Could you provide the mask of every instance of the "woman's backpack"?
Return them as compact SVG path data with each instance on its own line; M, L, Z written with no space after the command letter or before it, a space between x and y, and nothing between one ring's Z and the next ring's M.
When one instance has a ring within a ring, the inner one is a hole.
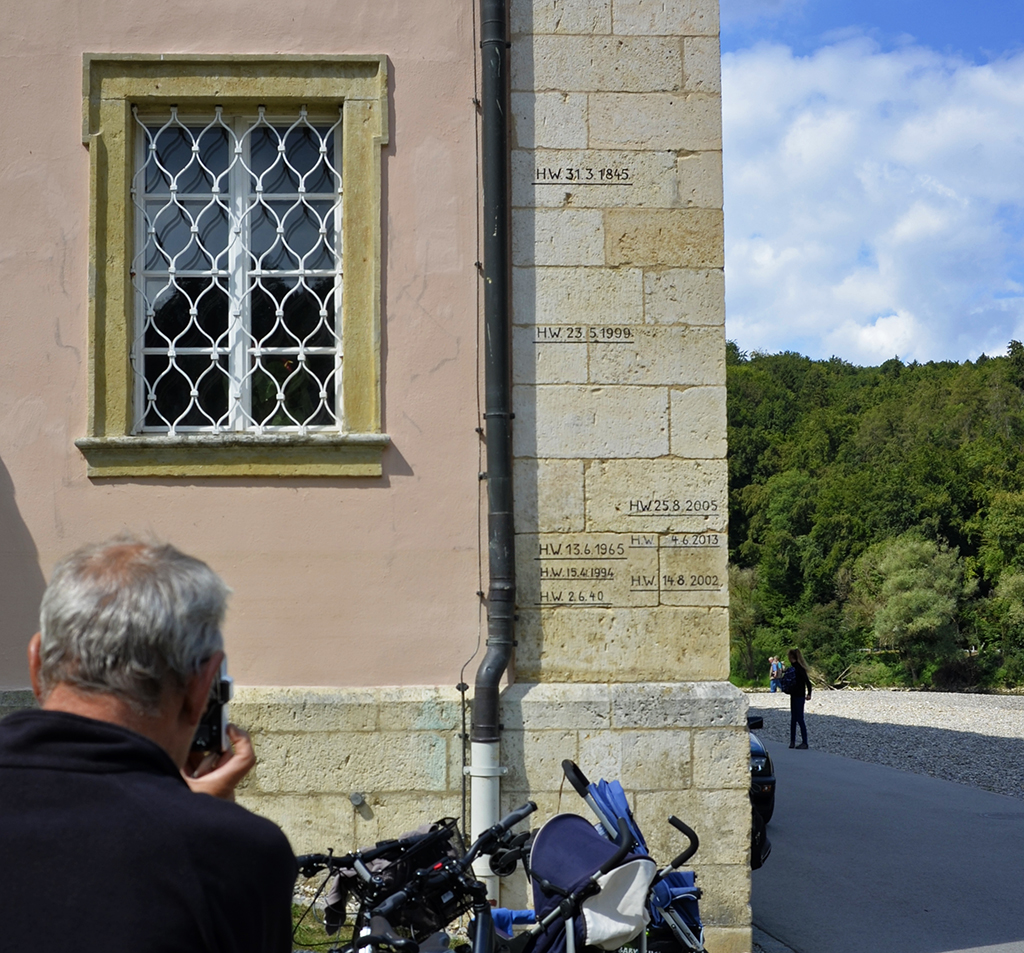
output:
M789 667L783 673L780 682L780 687L783 693L791 695L797 691L798 685L797 673L795 667Z

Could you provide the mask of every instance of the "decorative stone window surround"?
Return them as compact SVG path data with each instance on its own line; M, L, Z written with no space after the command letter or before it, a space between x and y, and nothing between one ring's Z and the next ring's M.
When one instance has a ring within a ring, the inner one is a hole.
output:
M88 436L75 442L86 457L90 477L365 476L381 475L381 456L390 439L380 431L380 199L381 147L387 144L387 66L385 56L137 55L85 54L83 68L83 140L90 149L90 372ZM134 250L131 186L135 158L132 106L224 106L255 113L259 106L341 107L344 190L342 200L344 290L341 312L341 334L344 350L342 386L343 425L337 433L210 433L173 436L133 434L133 375L130 359L135 322L131 267Z

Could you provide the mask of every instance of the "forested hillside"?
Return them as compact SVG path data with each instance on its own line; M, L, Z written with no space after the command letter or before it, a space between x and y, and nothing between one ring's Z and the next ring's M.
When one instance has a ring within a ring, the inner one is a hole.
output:
M943 688L1024 685L1024 346L1014 340L1007 356L957 363L902 364L897 358L876 367L855 367L838 359L815 361L795 353L744 355L731 341L728 347L728 387L732 664L736 681L765 680L767 658L797 644L820 674L833 683L934 686Z

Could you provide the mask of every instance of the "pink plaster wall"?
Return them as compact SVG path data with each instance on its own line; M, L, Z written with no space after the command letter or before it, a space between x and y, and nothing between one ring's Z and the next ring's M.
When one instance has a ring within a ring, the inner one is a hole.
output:
M35 630L39 596L54 561L81 543L104 538L124 528L151 531L209 562L235 590L226 631L233 673L240 684L309 685L454 684L478 633L478 505L476 233L473 4L468 0L198 0L5 0L0 6L0 569L0 689L27 685L23 646ZM81 142L81 55L86 52L385 53L391 70L391 141L383 156L385 276L383 292L384 428L392 439L382 479L90 481L74 440L86 432L88 154Z

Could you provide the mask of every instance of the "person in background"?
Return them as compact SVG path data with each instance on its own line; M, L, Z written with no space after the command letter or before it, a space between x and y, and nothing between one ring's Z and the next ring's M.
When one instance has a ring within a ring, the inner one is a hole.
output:
M812 689L805 660L799 648L793 648L788 651L788 659L796 674L796 680L789 695L790 699L791 722L790 727L790 748L807 749L807 733L804 715L805 701L810 701L812 694ZM800 745L795 744L796 727L799 726L802 740Z
M783 668L779 659L774 657L769 657L770 669L770 692L773 693L777 692Z
M232 803L235 787L256 762L248 735L232 725L228 730L233 750L198 767L189 752L224 656L221 629L229 589L206 564L164 544L123 537L75 551L57 565L42 600L40 628L28 646L29 676L40 708L12 713L0 725L0 953L71 948L88 953L127 951L158 953L291 953L291 897L298 866L288 841L278 826Z

